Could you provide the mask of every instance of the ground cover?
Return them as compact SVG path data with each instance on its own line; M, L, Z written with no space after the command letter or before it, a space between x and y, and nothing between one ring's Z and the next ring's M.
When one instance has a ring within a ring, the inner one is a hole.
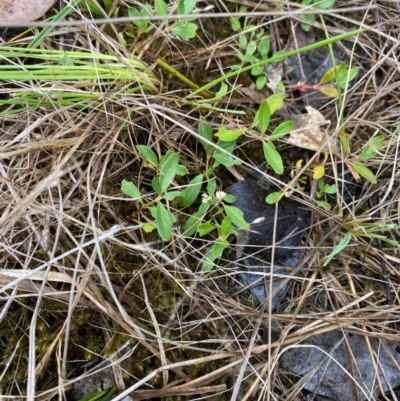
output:
M342 401L366 399L366 393L383 390L390 399L397 399L388 376L399 371L398 364L381 361L377 347L386 347L397 361L399 330L399 239L398 150L400 127L399 113L398 4L330 1L276 2L181 2L87 1L57 1L40 21L2 26L0 51L1 303L0 326L1 394L10 398L47 399L68 393L72 400L115 386L120 400L126 392L134 399L270 399L301 400L314 391L322 396L298 368L290 369L302 355L288 359L289 351L314 346L321 334L330 339L355 337L342 347L349 361L348 377L361 381L363 365L354 354L370 352L367 363L376 374L372 388L353 385L348 393L331 395ZM268 191L266 213L260 220L250 222L227 189L241 179L256 181ZM245 256L257 224L264 224L263 263L266 300L260 300L239 273L249 274ZM283 245L299 259L273 278L285 285L278 302L273 299L271 271L288 256L276 234L297 238ZM299 231L297 215L306 213L306 226ZM379 365L386 364L386 380ZM291 200L296 207L281 208Z

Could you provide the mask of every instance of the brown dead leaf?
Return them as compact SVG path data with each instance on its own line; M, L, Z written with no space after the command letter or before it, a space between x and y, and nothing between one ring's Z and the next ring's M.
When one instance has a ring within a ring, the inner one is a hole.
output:
M266 90L260 90L256 89L255 85L253 84L248 87L241 87L240 90L243 95L245 95L247 101L249 101L255 104L261 104L266 98L270 96L270 93Z
M340 157L340 152L338 147L334 138L330 137L327 133L321 126L329 123L319 111L310 106L306 106L308 114L299 116L294 119L294 128L287 140L290 143L296 146L315 151L323 150L324 151L331 152Z
M265 71L266 76L268 77L268 81L267 85L273 92L274 93L281 93L281 92L277 87L278 83L281 81L283 73L282 63L273 63L269 64Z
M54 4L55 0L0 0L0 22L5 23L30 22L35 20L43 16L50 8Z

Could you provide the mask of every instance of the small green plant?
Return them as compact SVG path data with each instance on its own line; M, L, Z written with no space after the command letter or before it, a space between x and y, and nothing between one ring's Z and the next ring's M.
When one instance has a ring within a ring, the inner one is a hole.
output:
M318 206L326 210L330 210L331 209L331 205L327 201L322 199L323 198L327 195L332 195L337 193L336 187L333 185L326 184L322 179L319 179L317 184L318 188L316 194L316 199L317 197L316 203Z
M100 17L104 16L104 14L108 15L111 12L113 0L102 0L103 5L104 7L103 8L91 0L84 0L82 1L84 8L83 6L82 11L89 11L93 14Z
M117 390L117 386L115 385L111 387L111 388L97 392L98 393L91 394L80 399L77 401L108 401L112 399Z
M313 8L323 10L332 9L334 5L336 0L302 0L302 5L308 6L312 6ZM302 18L311 22L315 22L315 14L305 14L301 16ZM311 29L311 25L306 23L301 23L301 26L303 30L307 32Z
M376 135L368 141L362 150L360 155L351 165L357 173L371 183L376 185L377 180L374 174L366 165L368 161L376 157L376 156L379 151L383 146L384 142L384 135Z
M349 69L346 63L341 63L340 65L335 67L328 70L321 79L319 83L315 85L309 85L305 82L298 82L300 83L286 85L286 89L295 89L304 92L308 90L317 90L326 96L334 98L340 96L340 91L346 88L349 83L355 78L357 74L359 69L355 67Z
M198 0L180 0L177 10L178 14L186 15L193 14L193 17L179 19L169 23L168 19L163 19L165 26L165 33L172 32L182 39L187 40L194 38L198 27L195 23L189 21L196 19L194 11L197 1ZM140 8L130 7L128 9L129 16L133 18L143 17L147 17L154 15L161 17L165 17L168 16L168 8L167 3L163 0L155 0L154 10L150 4L143 4ZM141 20L133 21L133 24L137 27L138 31L136 36L128 32L127 35L137 39L142 34L150 32L156 26L151 22L145 19ZM124 39L120 37L120 41Z
M10 99L0 100L0 106L8 107L5 111L1 110L0 116L5 116L13 114L17 114L40 107L72 107L78 109L99 107L104 101L104 93L98 89L99 84L108 84L117 82L130 83L129 93L134 93L140 91L151 91L156 92L158 81L153 73L147 71L147 66L141 62L132 58L124 59L111 55L92 52L76 51L65 51L41 49L9 47L3 46L0 50L0 82L11 80L15 82L36 82L36 87L31 91L27 85L27 91L16 91ZM25 61L23 65L11 62L14 58L30 59L35 61ZM76 88L72 87L71 82L77 82ZM50 85L49 82L58 82L58 85ZM118 95L110 95L117 99Z
M232 67L234 70L244 68L242 66L254 64L267 59L270 48L270 39L264 28L260 28L253 24L242 27L240 20L236 17L231 17L230 19L232 30L236 32L241 30L238 38L238 42L240 51L237 52L237 56L241 61L243 65L236 65ZM267 77L264 73L264 66L255 66L251 71L251 75L256 78L256 85L257 89L261 89L267 84ZM245 6L241 6L238 12L246 12L247 10Z
M352 234L348 231L343 237L338 244L333 250L326 258L325 256L325 261L323 265L324 267L329 264L332 259L346 248L350 242L352 238Z
M151 200L145 203L146 197L134 183L123 180L121 186L122 192L140 203L142 210L148 210L155 222L139 222L146 233L156 229L161 239L165 241L171 241L173 227L177 220L173 212L171 212L170 202L174 201L181 209L192 205L198 200L203 183L204 174L196 175L183 190L173 186L174 181L177 176L184 176L188 174L187 168L179 163L179 154L169 151L159 158L151 148L143 145L137 145L139 154L143 161L143 166L154 171L154 176L152 180L152 188L156 194L150 196ZM233 234L237 235L236 227L240 229L249 229L249 224L245 221L241 210L229 204L234 202L235 198L221 191L216 191L216 179L209 179L207 185L207 193L203 195L201 204L198 210L189 217L184 224L183 231L184 236L193 236L197 231L200 236L204 236L215 230L219 233L217 238L210 247L206 249L203 264L204 269L211 270L216 259L220 257L224 249L229 246L228 237ZM219 150L213 152L208 148L213 157L219 157L224 153ZM212 169L221 163L215 159ZM226 159L221 158L221 162L230 164ZM232 147L231 143L228 148Z

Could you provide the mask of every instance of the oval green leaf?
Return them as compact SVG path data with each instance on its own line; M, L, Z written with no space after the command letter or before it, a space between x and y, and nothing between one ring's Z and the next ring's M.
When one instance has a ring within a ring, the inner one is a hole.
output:
M131 182L124 180L122 180L121 187L121 191L126 195L132 198L137 198L138 201L143 204L143 200L141 199L142 195L141 193L135 184Z
M194 38L196 34L197 28L198 28L196 24L192 23L178 23L174 26L173 26L171 30L178 36L181 38L186 40Z
M159 235L164 241L168 241L171 239L173 222L171 218L171 215L162 203L163 202L158 202L156 209L156 222L157 230Z
M319 88L319 91L326 96L333 98L335 98L339 96L339 92L337 88L326 86L328 87L323 87Z
M209 124L204 122L200 122L198 125L198 133L201 137L206 139L211 142L212 142L213 136L212 126ZM201 140L200 141L200 142L208 155L212 153L213 149L212 145L209 144Z
M274 170L276 174L283 174L284 171L282 159L279 153L277 152L272 143L267 142L263 142L263 146L264 154L266 160L273 169Z
M221 127L215 135L216 136L221 140L224 141L234 141L238 139L243 134L241 130L239 129L234 130L230 130L225 127Z
M203 175L201 174L193 178L189 183L189 184L182 193L179 200L179 206L184 207L188 206L194 203L198 196L200 192L202 184L203 179Z
M272 95L266 99L267 103L268 103L271 115L275 113L275 111L276 111L282 108L283 104L283 94L276 94Z
M250 224L245 221L243 213L240 209L234 206L227 205L223 205L226 215L230 217L233 224L235 224L238 228L242 229L247 230L250 228Z
M256 117L258 117L258 123L260 131L264 135L269 125L271 114L270 107L267 100L265 100L261 105L259 109Z
M159 163L158 158L156 154L152 149L147 146L143 145L138 145L136 146L139 152L139 156L144 160L150 162L154 165L157 166Z
M164 16L168 15L168 10L166 2L163 0L155 0L155 10L157 15L160 16Z
M172 153L167 159L163 165L162 165L160 173L159 180L161 188L161 193L165 192L165 190L169 187L176 175L178 169L179 161L179 154L175 153Z
M279 201L282 196L282 192L278 191L276 191L271 193L265 198L266 203L271 205L277 203L275 202Z
M358 173L368 181L373 184L376 184L377 182L376 178L372 171L370 169L363 165L354 163L351 163L351 164L356 172Z
M278 125L273 131L271 135L272 136L281 136L285 135L290 132L293 128L294 127L294 123L293 122L289 120L290 121L286 121Z
M198 228L199 235L202 236L206 235L215 229L215 225L208 222L206 222L201 224L200 224Z

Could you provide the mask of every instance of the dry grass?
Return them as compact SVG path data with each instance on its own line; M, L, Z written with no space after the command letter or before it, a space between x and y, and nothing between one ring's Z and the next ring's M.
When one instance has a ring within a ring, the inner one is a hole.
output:
M329 212L314 208L312 229L304 244L303 258L290 280L289 290L277 311L271 314L253 304L247 295L237 290L232 262L222 259L211 273L202 270L202 251L212 238L194 240L182 237L180 225L192 211L169 205L178 219L171 242L163 243L155 233L145 234L136 221L150 221L152 217L120 192L121 179L133 181L152 199L151 172L142 165L135 146L144 143L161 155L169 149L178 153L193 177L204 169L204 153L194 134L200 117L218 127L233 119L236 126L249 126L255 107L238 92L224 100L227 108L246 111L247 116L229 116L184 103L183 99L191 90L153 63L158 56L199 85L224 74L236 60L237 36L230 28L228 17L198 19L199 29L196 39L185 42L172 35L163 35L162 27L138 38L134 46L126 45L159 77L158 94L145 91L129 94L130 83L98 83L92 90L100 94L101 102L85 107L39 106L17 115L3 116L0 120L0 208L2 308L0 318L1 392L5 399L45 399L65 392L78 377L89 377L91 370L105 369L104 360L112 363L113 374L120 391L137 399L162 399L302 400L299 384L279 369L278 356L284 344L293 344L307 336L337 329L389 341L398 341L400 274L397 246L374 240L373 234L382 234L395 242L399 241L399 164L398 159L400 102L399 20L393 3L383 2L369 10L357 8L365 4L346 1L349 12L327 11L323 14L330 36L363 26L371 29L352 39L356 45L352 53L354 65L362 67L356 86L346 98L344 125L351 147L351 156L356 156L369 138L377 132L385 135L384 147L369 165L377 177L378 185L356 183L341 162L328 165L326 180L340 188ZM129 23L111 23L83 26L78 22L91 16L76 11L73 26L57 27L41 46L46 49L86 50L130 57L131 53L118 42L118 32L135 31ZM297 23L296 4L284 3L284 15L268 16L258 22L279 31L283 43L290 25ZM257 164L260 158L250 139L239 145L237 155L265 175L280 180L268 166ZM295 149L282 142L277 146L285 158L285 170L295 172L295 161L313 157L313 152ZM325 269L322 260L349 230L353 233L352 244ZM23 83L7 81L0 88L1 96L21 90L39 90L50 83L29 81ZM36 33L34 29L16 38L17 32L8 32L3 44L26 47ZM278 324L283 330L278 341L263 345L259 334ZM222 167L215 172L219 188L225 189L235 179ZM233 1L212 4L212 13L236 11ZM268 0L260 6L249 2L249 11L273 11L278 3ZM115 1L114 17L124 17L131 1ZM312 207L311 177L299 197ZM247 75L230 84L249 84ZM386 268L388 277L382 276L382 262ZM337 133L339 128L333 126L330 133ZM321 33L319 19L315 31ZM184 178L176 185L187 185Z

